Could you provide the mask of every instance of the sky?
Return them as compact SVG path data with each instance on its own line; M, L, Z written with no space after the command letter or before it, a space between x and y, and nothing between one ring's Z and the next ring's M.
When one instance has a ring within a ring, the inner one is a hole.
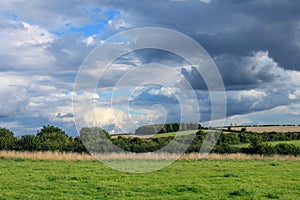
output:
M0 126L11 130L17 135L34 134L43 126L48 124L58 126L73 136L77 135L75 121L82 119L85 125L104 127L112 133L131 132L137 127L148 123L171 122L180 121L183 109L190 117L199 112L201 123L205 124L211 119L212 105L211 95L203 79L194 66L179 56L166 51L155 49L141 49L119 56L102 75L96 90L73 91L76 77L84 62L99 44L108 44L107 39L118 33L135 28L158 27L181 32L199 43L207 52L218 69L224 84L226 99L226 114L225 125L300 124L300 64L300 2L291 0L249 0L245 1L229 0L129 0L113 1L103 0L99 1L79 0L54 1L46 0L1 0L0 6ZM111 42L126 44L134 41L123 39ZM191 88L187 90L181 87L185 80ZM72 99L82 107L73 109ZM98 70L89 73L99 78ZM176 98L184 93L185 99ZM148 85L140 80L149 80ZM197 100L198 111L193 100ZM144 69L139 72L141 64Z

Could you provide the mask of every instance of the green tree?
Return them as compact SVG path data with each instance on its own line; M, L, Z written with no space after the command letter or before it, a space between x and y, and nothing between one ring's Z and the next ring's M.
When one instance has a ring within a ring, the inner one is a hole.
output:
M76 137L71 139L72 141L72 142L69 147L65 147L68 148L64 150L68 151L76 152L80 153L85 152L87 153L88 151L83 144L80 138L81 137Z
M38 146L38 142L36 136L32 135L25 135L21 137L18 141L18 146L19 150L24 151L33 151L37 150Z
M14 137L14 133L9 130L4 128L0 128L0 150L14 150L16 147L16 138Z
M254 136L250 138L250 147L253 148L254 148L258 147L262 145L262 141L263 141L261 136L255 135Z
M111 142L111 137L109 133L103 129L102 129L98 127L83 127L80 132L80 136L81 140L83 143L88 149L90 151L93 153L97 153L99 152L103 153L103 152L107 153L112 152L113 145L112 147Z
M39 150L56 150L63 151L66 147L70 145L70 139L66 133L61 129L57 127L47 125L49 126L43 126L43 127L37 134L37 139L39 146Z

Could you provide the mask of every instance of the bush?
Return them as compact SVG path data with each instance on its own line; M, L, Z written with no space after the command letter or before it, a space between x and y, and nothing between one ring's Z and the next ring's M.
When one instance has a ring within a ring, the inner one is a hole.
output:
M219 138L219 141L218 142L222 144L239 144L240 142L240 138L238 134L236 133L230 133L226 134L222 133L221 134Z
M235 147L231 145L226 144L222 144L220 145L216 145L213 150L214 153L218 153L222 154L229 153L239 153L241 150L237 147Z

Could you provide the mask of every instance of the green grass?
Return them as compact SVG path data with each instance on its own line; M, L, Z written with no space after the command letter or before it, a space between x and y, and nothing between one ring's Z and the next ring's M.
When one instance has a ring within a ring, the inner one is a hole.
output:
M159 171L143 174L131 174L119 172L111 169L96 161L49 161L18 159L0 159L0 199L287 199L299 199L300 195L300 162L294 161L273 161L255 160L233 161L211 160L189 161L178 161L167 167Z
M270 144L275 145L279 144L280 143L293 144L297 146L300 146L300 140L292 140L290 141L277 141L269 142Z
M300 147L300 140L291 140L289 141L278 141L266 142L268 143L275 146L276 145L280 143L291 144L293 144ZM241 144L233 145L233 146L241 148L244 148L249 147L250 143L243 143L245 144Z
M180 135L187 135L194 134L199 130L189 130L187 131L171 132L167 133L163 133L155 134L154 137L168 137L172 136L173 137L177 135L177 134Z

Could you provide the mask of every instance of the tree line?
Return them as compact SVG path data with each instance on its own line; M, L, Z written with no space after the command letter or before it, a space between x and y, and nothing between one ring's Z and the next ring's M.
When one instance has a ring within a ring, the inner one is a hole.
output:
M173 140L174 136L162 137L139 138L137 137L128 137L120 135L116 137L111 137L111 135L103 129L95 127L85 127L80 132L80 137L70 137L61 129L57 127L48 125L41 128L36 135L24 135L20 137L15 137L13 132L4 128L0 128L0 150L33 151L58 151L69 152L88 153L88 151L83 144L84 144L93 152L110 152L108 142L112 143L124 150L137 153L157 151L168 144ZM275 145L268 144L267 142L274 141L300 140L300 132L281 133L273 132L258 133L239 131L241 132L221 133L213 133L207 130L200 129L196 132L193 140L186 152L199 152L205 139L208 143L212 143L216 144L211 152L218 153L235 153L258 154L271 155L275 154L290 155L300 155L300 147L292 144L282 143ZM173 144L173 149L168 150L173 153L181 149L181 142L178 142ZM181 141L184 143L188 136L186 135L177 136L177 141ZM246 144L244 143L250 144L246 147L237 147L236 144ZM174 127L174 123L172 126L164 126L167 127Z
M169 123L167 124L159 124L147 125L138 127L135 131L135 134L140 135L149 135L163 133L176 132L181 131L194 130L201 129L201 125L197 123Z
M80 152L78 153L84 152L88 152L84 146L81 141L80 137L70 137L61 129L57 127L52 126L48 126L44 126L38 131L36 135L24 135L20 137L15 137L13 132L9 130L4 128L0 128L0 150L5 150L26 151L51 151Z

